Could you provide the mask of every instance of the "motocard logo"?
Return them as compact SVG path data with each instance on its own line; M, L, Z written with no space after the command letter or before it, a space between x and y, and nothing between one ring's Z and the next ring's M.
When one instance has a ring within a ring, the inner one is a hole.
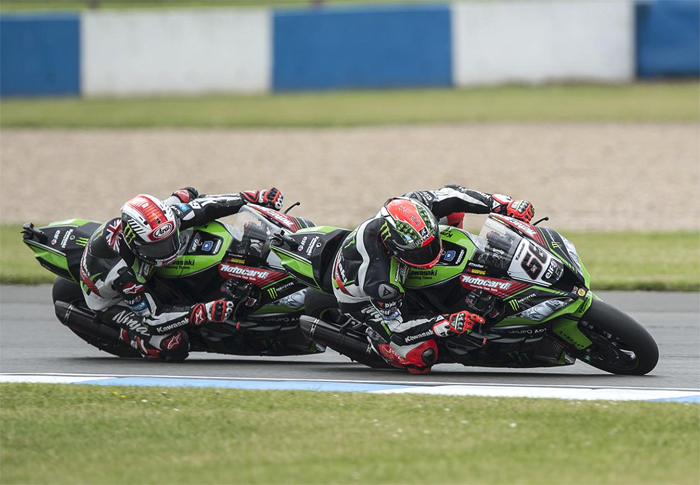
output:
M461 277L462 286L469 289L479 289L490 290L507 291L514 283L506 281L485 278L464 274Z
M153 239L161 239L168 236L174 231L174 226L172 222L167 222L154 229L151 235Z
M226 264L222 264L219 268L219 271L222 276L228 278L237 278L252 282L257 282L265 279L269 277L271 273L268 271L260 270L253 268Z

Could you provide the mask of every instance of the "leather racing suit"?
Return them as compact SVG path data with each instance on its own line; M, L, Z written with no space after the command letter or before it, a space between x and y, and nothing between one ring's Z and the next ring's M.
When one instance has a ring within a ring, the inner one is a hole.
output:
M183 360L187 357L189 346L186 333L182 332L183 327L207 322L207 311L215 311L200 303L189 305L167 305L160 302L158 296L148 288L147 283L154 273L155 267L135 257L123 240L121 218L115 218L102 224L90 238L83 253L80 264L81 288L87 305L100 317L104 317L107 310L116 306L125 310L109 317L122 328L121 337L144 356L169 360ZM195 189L181 189L163 202L171 207L180 221L180 230L185 230L238 212L249 201L240 194L212 195L197 196Z
M450 335L449 316L434 315L404 319L400 311L404 294L403 284L409 267L391 256L384 243L381 233L384 219L379 215L365 221L347 236L335 258L332 270L332 282L334 295L339 305L339 311L352 321L365 323L369 327L367 331L370 342L375 350L388 362L397 367L404 367L415 374L429 371L437 358L436 337L446 337ZM432 191L416 191L403 195L417 200L429 208L438 219L458 213L470 213L481 214L504 211L511 198L507 196L476 191L457 185L447 185L440 189Z

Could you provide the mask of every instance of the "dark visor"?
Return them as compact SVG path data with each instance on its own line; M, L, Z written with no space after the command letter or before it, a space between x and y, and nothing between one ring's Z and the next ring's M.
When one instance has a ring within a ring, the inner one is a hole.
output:
M134 241L135 248L140 256L146 259L153 260L158 260L170 258L178 252L179 248L179 239L175 233L174 235L163 240L151 243L141 243L137 241Z
M398 247L396 249L396 255L405 262L410 265L418 265L423 266L434 262L439 255L441 250L440 240L438 239L431 242L431 243L424 247L416 249L406 249Z

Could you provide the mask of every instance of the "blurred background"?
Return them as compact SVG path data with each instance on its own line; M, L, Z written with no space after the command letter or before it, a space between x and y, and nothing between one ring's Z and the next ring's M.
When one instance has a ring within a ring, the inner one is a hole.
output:
M554 226L572 229L698 230L699 226L700 144L698 140L700 53L700 0L492 0L456 2L356 1L223 1L3 0L0 9L1 222L12 223L80 217L102 220L115 215L124 200L141 191L162 197L187 184L211 194L277 185L291 201L303 202L298 211L319 223L352 226L375 213L386 198L417 189L435 189L449 182L532 200L541 216L550 215Z

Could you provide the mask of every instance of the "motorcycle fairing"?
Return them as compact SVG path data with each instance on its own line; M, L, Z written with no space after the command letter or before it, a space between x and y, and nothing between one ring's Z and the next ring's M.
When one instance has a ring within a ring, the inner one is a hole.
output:
M83 219L72 219L54 222L36 230L31 223L26 224L23 233L23 242L34 252L34 256L42 266L58 276L77 283L81 281L79 271L80 259L91 235L100 227L100 223Z
M180 236L184 238L185 252L171 264L165 267L156 268L156 273L160 276L168 278L177 278L189 276L202 272L217 265L221 260L234 239L224 224L216 221L185 231Z

